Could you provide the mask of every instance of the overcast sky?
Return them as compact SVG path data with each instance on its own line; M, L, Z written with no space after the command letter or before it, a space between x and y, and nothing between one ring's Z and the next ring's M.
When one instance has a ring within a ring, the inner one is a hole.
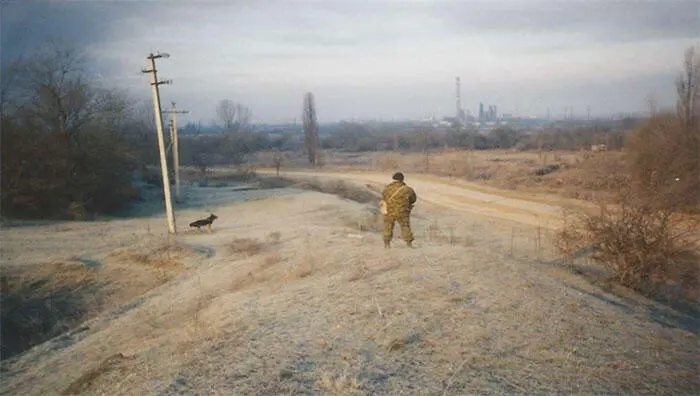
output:
M138 98L150 99L148 76L140 74L149 52L168 52L172 57L157 61L160 77L173 79L173 85L161 86L163 103L174 101L191 112L184 120L208 122L216 118L215 103L224 98L252 106L255 122L291 121L300 117L304 92L311 91L316 95L319 122L352 118L419 118L434 112L439 116L455 115L455 76L461 76L463 108L475 114L479 102L498 105L500 114L545 115L549 106L554 117L563 114L565 106L573 106L575 115L583 115L588 104L593 115L645 110L645 97L653 93L665 107L675 104L674 80L680 71L684 49L700 43L700 2L667 0L647 1L563 1L379 1L328 0L299 2L267 0L253 1L84 1L37 2L3 1L1 43L3 64L51 37L85 49L93 58L95 68L105 83L125 88Z

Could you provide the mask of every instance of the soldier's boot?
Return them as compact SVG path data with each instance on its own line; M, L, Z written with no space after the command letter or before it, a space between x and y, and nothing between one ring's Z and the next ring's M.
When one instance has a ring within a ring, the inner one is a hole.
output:
M384 247L386 248L390 248L390 241L386 241L385 239L384 243Z
M406 241L407 247L412 248L414 247L412 243L412 241Z

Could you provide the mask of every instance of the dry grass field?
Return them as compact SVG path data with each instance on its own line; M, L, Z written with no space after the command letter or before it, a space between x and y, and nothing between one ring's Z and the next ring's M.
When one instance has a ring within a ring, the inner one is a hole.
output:
M454 209L420 200L413 219L417 249L408 249L397 240L389 251L382 246L374 192L358 183L314 180L258 184L276 189L240 189L221 174L208 187L186 186L186 205L177 206L179 235L168 237L163 216L145 209L133 217L84 223L22 224L2 228L3 332L8 318L39 335L33 339L13 338L34 346L2 361L2 395L87 394L260 394L698 394L698 317L611 285L602 285L563 266L552 244L552 229ZM219 216L210 234L185 229L185 224L212 212ZM38 337L45 326L56 327L46 339Z
M594 200L602 199L609 200L625 177L625 166L622 152L616 151L601 152L556 150L550 151L480 150L475 151L461 150L430 151L427 156L423 153L409 152L384 152L352 153L325 151L322 156L323 170L361 170L390 172L399 170L407 174L430 174L464 180L475 184L507 190L514 190L526 194L553 195L569 199ZM288 154L286 162L281 169L307 167L308 163L304 157ZM270 167L267 153L262 153L250 159L255 164Z

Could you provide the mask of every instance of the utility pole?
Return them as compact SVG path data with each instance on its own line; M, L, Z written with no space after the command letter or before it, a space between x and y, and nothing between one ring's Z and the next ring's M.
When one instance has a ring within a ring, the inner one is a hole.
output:
M175 200L178 204L180 201L180 189L179 166L179 148L178 137L177 118L177 114L186 114L190 112L186 110L176 110L176 103L171 101L172 109L163 111L165 113L172 114L171 125L171 136L173 155L175 182Z
M162 117L158 85L164 84L171 84L171 80L158 81L157 76L157 71L155 65L155 59L162 58L168 58L169 54L156 54L150 53L147 57L150 69L145 69L141 71L144 73L149 73L151 78L151 82L154 104L155 119L156 123L160 155L161 169L162 176L168 228L170 233L176 234L176 226L171 199L170 188L170 184L167 165L166 151L163 133Z

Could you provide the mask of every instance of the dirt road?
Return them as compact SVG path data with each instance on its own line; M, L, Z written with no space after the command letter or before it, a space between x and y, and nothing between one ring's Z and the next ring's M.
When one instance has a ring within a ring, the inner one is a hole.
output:
M425 202L442 207L463 212L476 213L483 215L530 225L554 229L558 227L558 219L562 210L561 206L536 202L528 200L509 197L504 194L479 191L470 185L438 177L421 175L412 175L406 178L406 183L415 189L419 199L418 204ZM369 184L376 188L380 188L385 184L391 181L387 173L365 172L349 172L327 171L322 172L302 171L287 171L279 174L284 177L299 179L318 178L350 181L361 184ZM274 174L274 170L266 169L260 169L255 171L262 174Z

